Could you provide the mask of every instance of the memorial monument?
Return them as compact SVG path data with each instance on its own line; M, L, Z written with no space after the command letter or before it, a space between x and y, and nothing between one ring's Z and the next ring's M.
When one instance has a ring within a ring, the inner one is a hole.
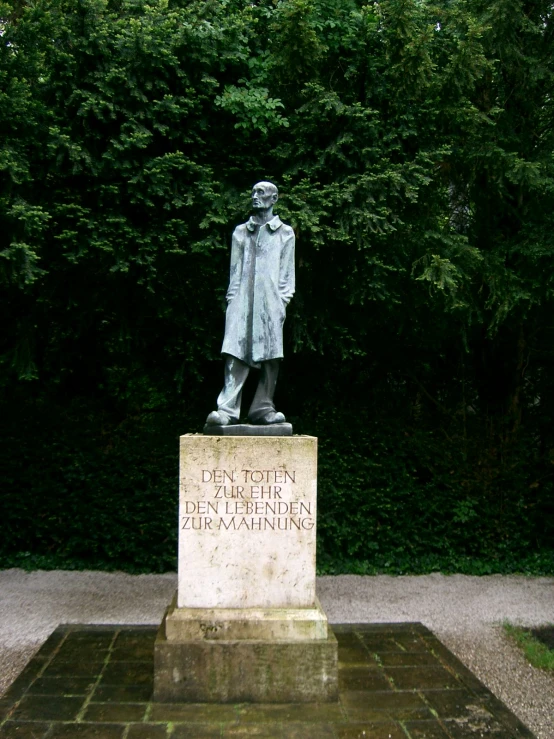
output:
M286 307L294 292L294 232L272 212L279 195L273 183L259 182L252 190L253 216L233 233L225 334L222 351L225 359L225 382L217 401L218 410L209 414L202 434L186 434L180 438L179 534L178 591L163 620L155 645L154 699L169 702L317 702L337 700L337 643L315 594L317 478L317 438L308 436L292 436L292 427L275 408L273 400L280 361L283 355L283 325ZM260 370L259 384L245 424L240 424L241 390L252 367Z

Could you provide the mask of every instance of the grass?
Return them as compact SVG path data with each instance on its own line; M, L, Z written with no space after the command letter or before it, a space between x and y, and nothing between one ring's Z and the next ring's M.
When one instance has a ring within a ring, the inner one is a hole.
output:
M550 649L531 634L527 629L504 622L503 626L510 639L511 637L523 651L528 662L535 667L546 670L554 671L554 650Z

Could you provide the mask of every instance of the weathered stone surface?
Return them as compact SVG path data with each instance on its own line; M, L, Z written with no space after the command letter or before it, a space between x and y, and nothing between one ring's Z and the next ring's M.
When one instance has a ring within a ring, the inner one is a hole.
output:
M277 424L264 425L246 424L232 424L227 426L211 425L205 425L202 432L206 435L233 436L292 436L293 432L292 424L288 423L281 423Z
M178 608L263 608L313 608L315 601L316 502L317 486L317 438L305 436L283 437L236 437L185 435L181 437L180 470L179 559Z
M154 700L164 702L228 703L234 702L289 703L337 701L338 697L337 662L337 641L330 631L327 640L285 641L237 640L194 640L182 642L168 641L165 636L165 623L162 623L154 648Z
M161 702L199 702L216 703L239 702L293 703L336 701L338 694L337 665L337 641L327 628L327 619L315 597L316 496L317 492L317 441L314 437L187 435L181 437L179 539L179 576L177 597L167 611L155 644L154 699Z
M328 629L327 618L318 601L313 608L289 609L203 609L177 608L175 599L167 611L165 633L168 641L208 640L255 640L304 641L308 639L327 639Z

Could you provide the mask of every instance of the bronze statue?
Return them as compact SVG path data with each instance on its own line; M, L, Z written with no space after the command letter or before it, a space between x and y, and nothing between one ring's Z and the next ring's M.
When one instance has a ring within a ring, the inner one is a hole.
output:
M210 413L206 421L206 426L224 426L239 423L242 389L252 367L260 370L258 387L248 413L248 423L265 425L285 423L285 415L276 411L273 400L279 369L279 363L283 356L283 326L287 306L295 291L295 275L294 258L295 238L293 229L273 214L273 207L278 199L278 188L271 182L259 182L252 189L252 215L247 222L238 226L233 233L225 331L222 353L225 359L225 377L224 386L217 400L218 410Z

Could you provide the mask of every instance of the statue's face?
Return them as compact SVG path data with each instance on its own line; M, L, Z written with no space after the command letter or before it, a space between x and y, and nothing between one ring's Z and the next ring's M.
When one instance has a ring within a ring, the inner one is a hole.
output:
M252 190L252 206L254 210L267 209L277 202L278 196L275 186L267 182L260 182L255 185Z

